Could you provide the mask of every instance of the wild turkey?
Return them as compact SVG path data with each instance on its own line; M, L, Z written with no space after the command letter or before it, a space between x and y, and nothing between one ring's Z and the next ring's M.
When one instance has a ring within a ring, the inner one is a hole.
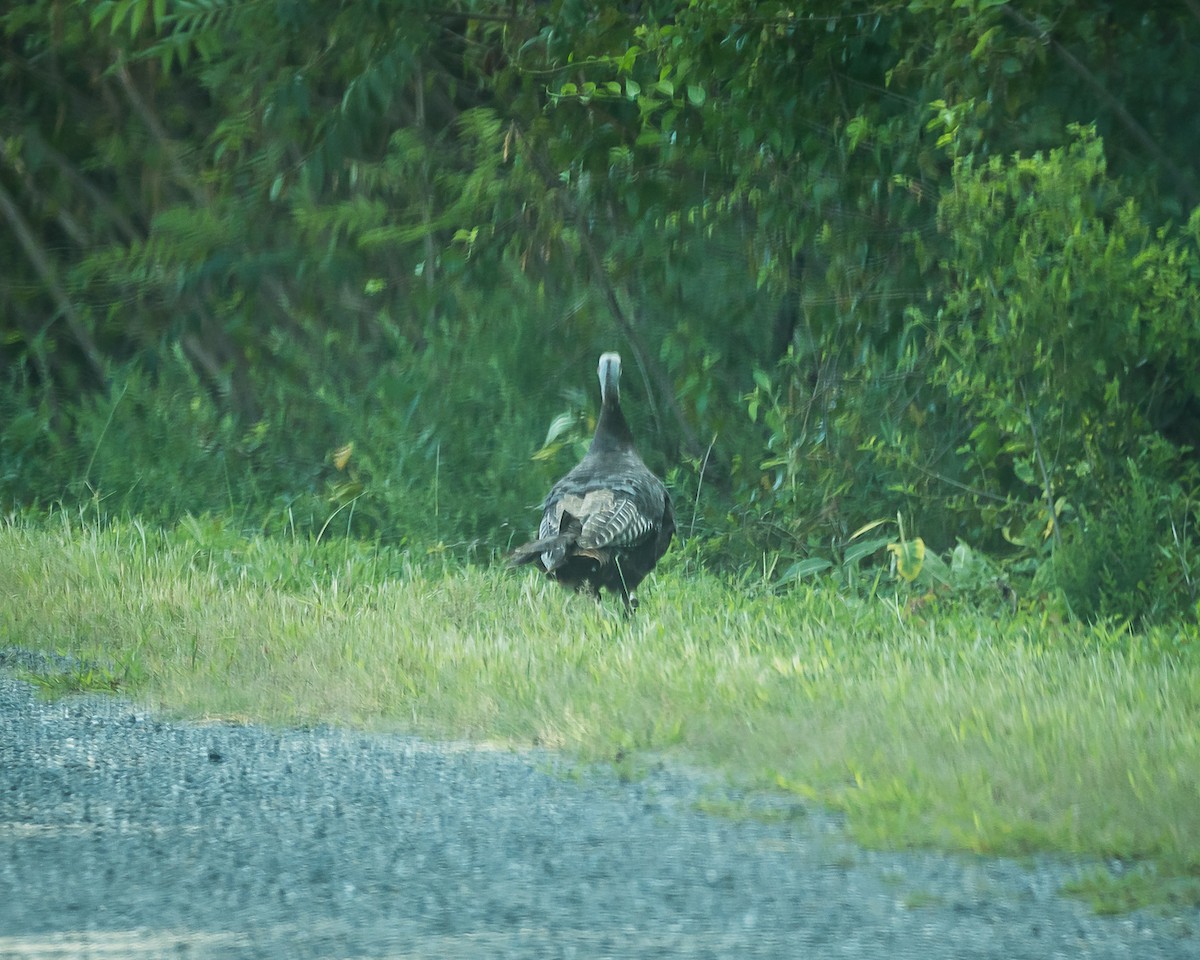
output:
M638 606L634 591L666 551L676 528L670 498L664 484L646 466L635 449L633 438L620 406L619 389L621 362L619 354L608 352L600 357L598 371L601 389L602 407L590 448L580 463L554 485L545 500L537 539L516 549L510 559L514 566L535 562L553 580L598 599L600 589L619 592L629 613Z

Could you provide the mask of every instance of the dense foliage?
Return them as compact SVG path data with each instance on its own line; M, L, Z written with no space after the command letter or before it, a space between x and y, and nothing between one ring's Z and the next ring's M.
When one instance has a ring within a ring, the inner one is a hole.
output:
M782 581L823 569L850 583L864 560L894 557L917 591L1019 585L1019 598L1061 596L1078 615L1149 619L1195 613L1196 429L1200 419L1200 139L1190 105L1200 70L1200 15L1195 4L878 0L853 4L697 0L687 4L380 0L32 0L0 12L0 418L0 501L9 507L82 502L163 522L209 512L264 531L339 532L485 556L531 531L540 494L587 440L596 355L615 347L629 358L628 405L647 460L670 479L689 556L726 564L763 563Z

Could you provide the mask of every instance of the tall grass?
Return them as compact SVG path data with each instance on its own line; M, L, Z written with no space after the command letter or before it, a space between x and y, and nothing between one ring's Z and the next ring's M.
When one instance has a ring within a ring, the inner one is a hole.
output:
M63 521L55 530L14 521L0 529L0 643L66 653L103 665L114 685L175 714L288 723L335 722L516 745L557 745L594 759L661 752L729 774L740 782L785 790L844 811L853 835L875 846L927 845L983 853L1019 854L1047 850L1145 863L1190 902L1200 902L1200 665L1193 628L1137 634L1115 628L1054 624L1017 614L1001 621L964 608L911 609L898 599L866 601L813 585L780 596L753 586L736 588L703 573L670 568L650 583L635 621L506 569L442 565L357 543L248 540L193 522L163 533L128 524L100 528Z

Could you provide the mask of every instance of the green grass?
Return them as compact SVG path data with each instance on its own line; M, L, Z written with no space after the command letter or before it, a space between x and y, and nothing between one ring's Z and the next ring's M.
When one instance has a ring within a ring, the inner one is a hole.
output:
M1000 620L960 607L908 609L901 601L845 597L832 588L800 587L785 595L671 567L648 583L634 621L519 572L406 558L361 544L248 541L209 521L158 533L135 525L83 526L64 521L55 529L15 521L0 527L0 643L79 656L103 683L178 715L301 724L327 721L506 744L561 747L585 758L628 763L664 755L845 812L851 834L864 844L1016 855L1051 850L1130 866L1120 876L1101 869L1075 886L1101 909L1152 902L1200 904L1200 661L1193 627L1148 633L1047 623L1021 614Z

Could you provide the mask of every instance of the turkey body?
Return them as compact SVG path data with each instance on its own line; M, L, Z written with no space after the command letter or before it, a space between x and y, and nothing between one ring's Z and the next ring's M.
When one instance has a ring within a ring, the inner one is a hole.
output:
M568 587L598 598L601 589L620 594L628 612L637 607L636 589L666 551L676 529L672 506L666 486L647 468L637 451L619 402L620 355L604 353L599 364L602 406L593 439L585 458L553 486L543 503L543 512L537 539L518 548L510 557L514 566L534 562L551 578Z

